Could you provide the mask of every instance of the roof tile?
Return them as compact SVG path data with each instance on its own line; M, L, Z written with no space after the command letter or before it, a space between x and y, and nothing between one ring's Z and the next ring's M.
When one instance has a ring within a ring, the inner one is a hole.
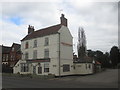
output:
M35 38L44 36L57 33L61 27L61 24L57 24L57 25L52 26L38 30L33 32L34 33L29 34L22 39L21 41L27 40Z

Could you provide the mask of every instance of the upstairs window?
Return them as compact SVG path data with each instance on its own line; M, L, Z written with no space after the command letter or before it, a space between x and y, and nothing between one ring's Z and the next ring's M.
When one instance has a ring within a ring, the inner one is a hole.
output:
M45 49L44 52L44 58L49 58L49 49Z
M11 56L11 61L14 61L15 59L15 55L13 53Z
M13 55L11 55L11 61L13 61Z
M6 54L6 61L8 61L8 54Z
M37 47L37 40L34 40L34 47Z
M48 46L49 44L49 38L47 36L45 39L45 44L43 45Z
M5 61L6 57L5 59L6 55L4 54L1 56L3 57L2 61Z
M33 53L33 59L37 59L37 50L34 50Z
M28 59L28 52L26 52L25 55L25 59Z
M26 42L25 47L25 49L27 49L29 45L28 42Z
M14 47L13 46L12 51L14 51Z

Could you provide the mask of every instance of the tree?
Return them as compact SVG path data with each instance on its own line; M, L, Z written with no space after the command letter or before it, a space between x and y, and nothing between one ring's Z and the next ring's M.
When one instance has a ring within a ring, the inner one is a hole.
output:
M120 62L120 48L119 50L118 61L119 64Z
M106 52L103 57L104 57L104 65L102 65L106 68L110 68L111 67L110 60L110 56L108 52Z
M98 50L95 52L94 58L95 56L95 60L96 60L101 63L101 66L104 67L104 61L103 52Z
M113 46L110 51L110 58L112 62L112 66L114 67L117 66L119 57L119 50L117 46Z
M86 56L86 38L85 33L83 28L79 28L78 33L78 43L77 47L78 51L78 58L84 58L82 57Z

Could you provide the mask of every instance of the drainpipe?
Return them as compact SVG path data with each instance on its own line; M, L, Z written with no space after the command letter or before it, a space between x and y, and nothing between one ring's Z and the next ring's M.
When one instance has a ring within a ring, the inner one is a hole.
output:
M61 76L60 71L60 33L58 33L59 37L59 76Z

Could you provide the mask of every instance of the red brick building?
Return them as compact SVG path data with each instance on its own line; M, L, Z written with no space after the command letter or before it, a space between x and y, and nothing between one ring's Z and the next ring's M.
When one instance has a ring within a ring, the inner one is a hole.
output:
M20 49L21 45L19 44L13 43L11 47L10 54L9 66L12 67L16 64L19 59L21 59L21 53Z
M8 65L8 63L10 59L10 53L11 47L5 46L2 45L2 65Z
M15 64L16 64L19 59L21 59L21 53L20 49L21 45L16 43L13 43L11 47L5 46L2 45L2 71L5 72L10 70L8 69L12 69Z

